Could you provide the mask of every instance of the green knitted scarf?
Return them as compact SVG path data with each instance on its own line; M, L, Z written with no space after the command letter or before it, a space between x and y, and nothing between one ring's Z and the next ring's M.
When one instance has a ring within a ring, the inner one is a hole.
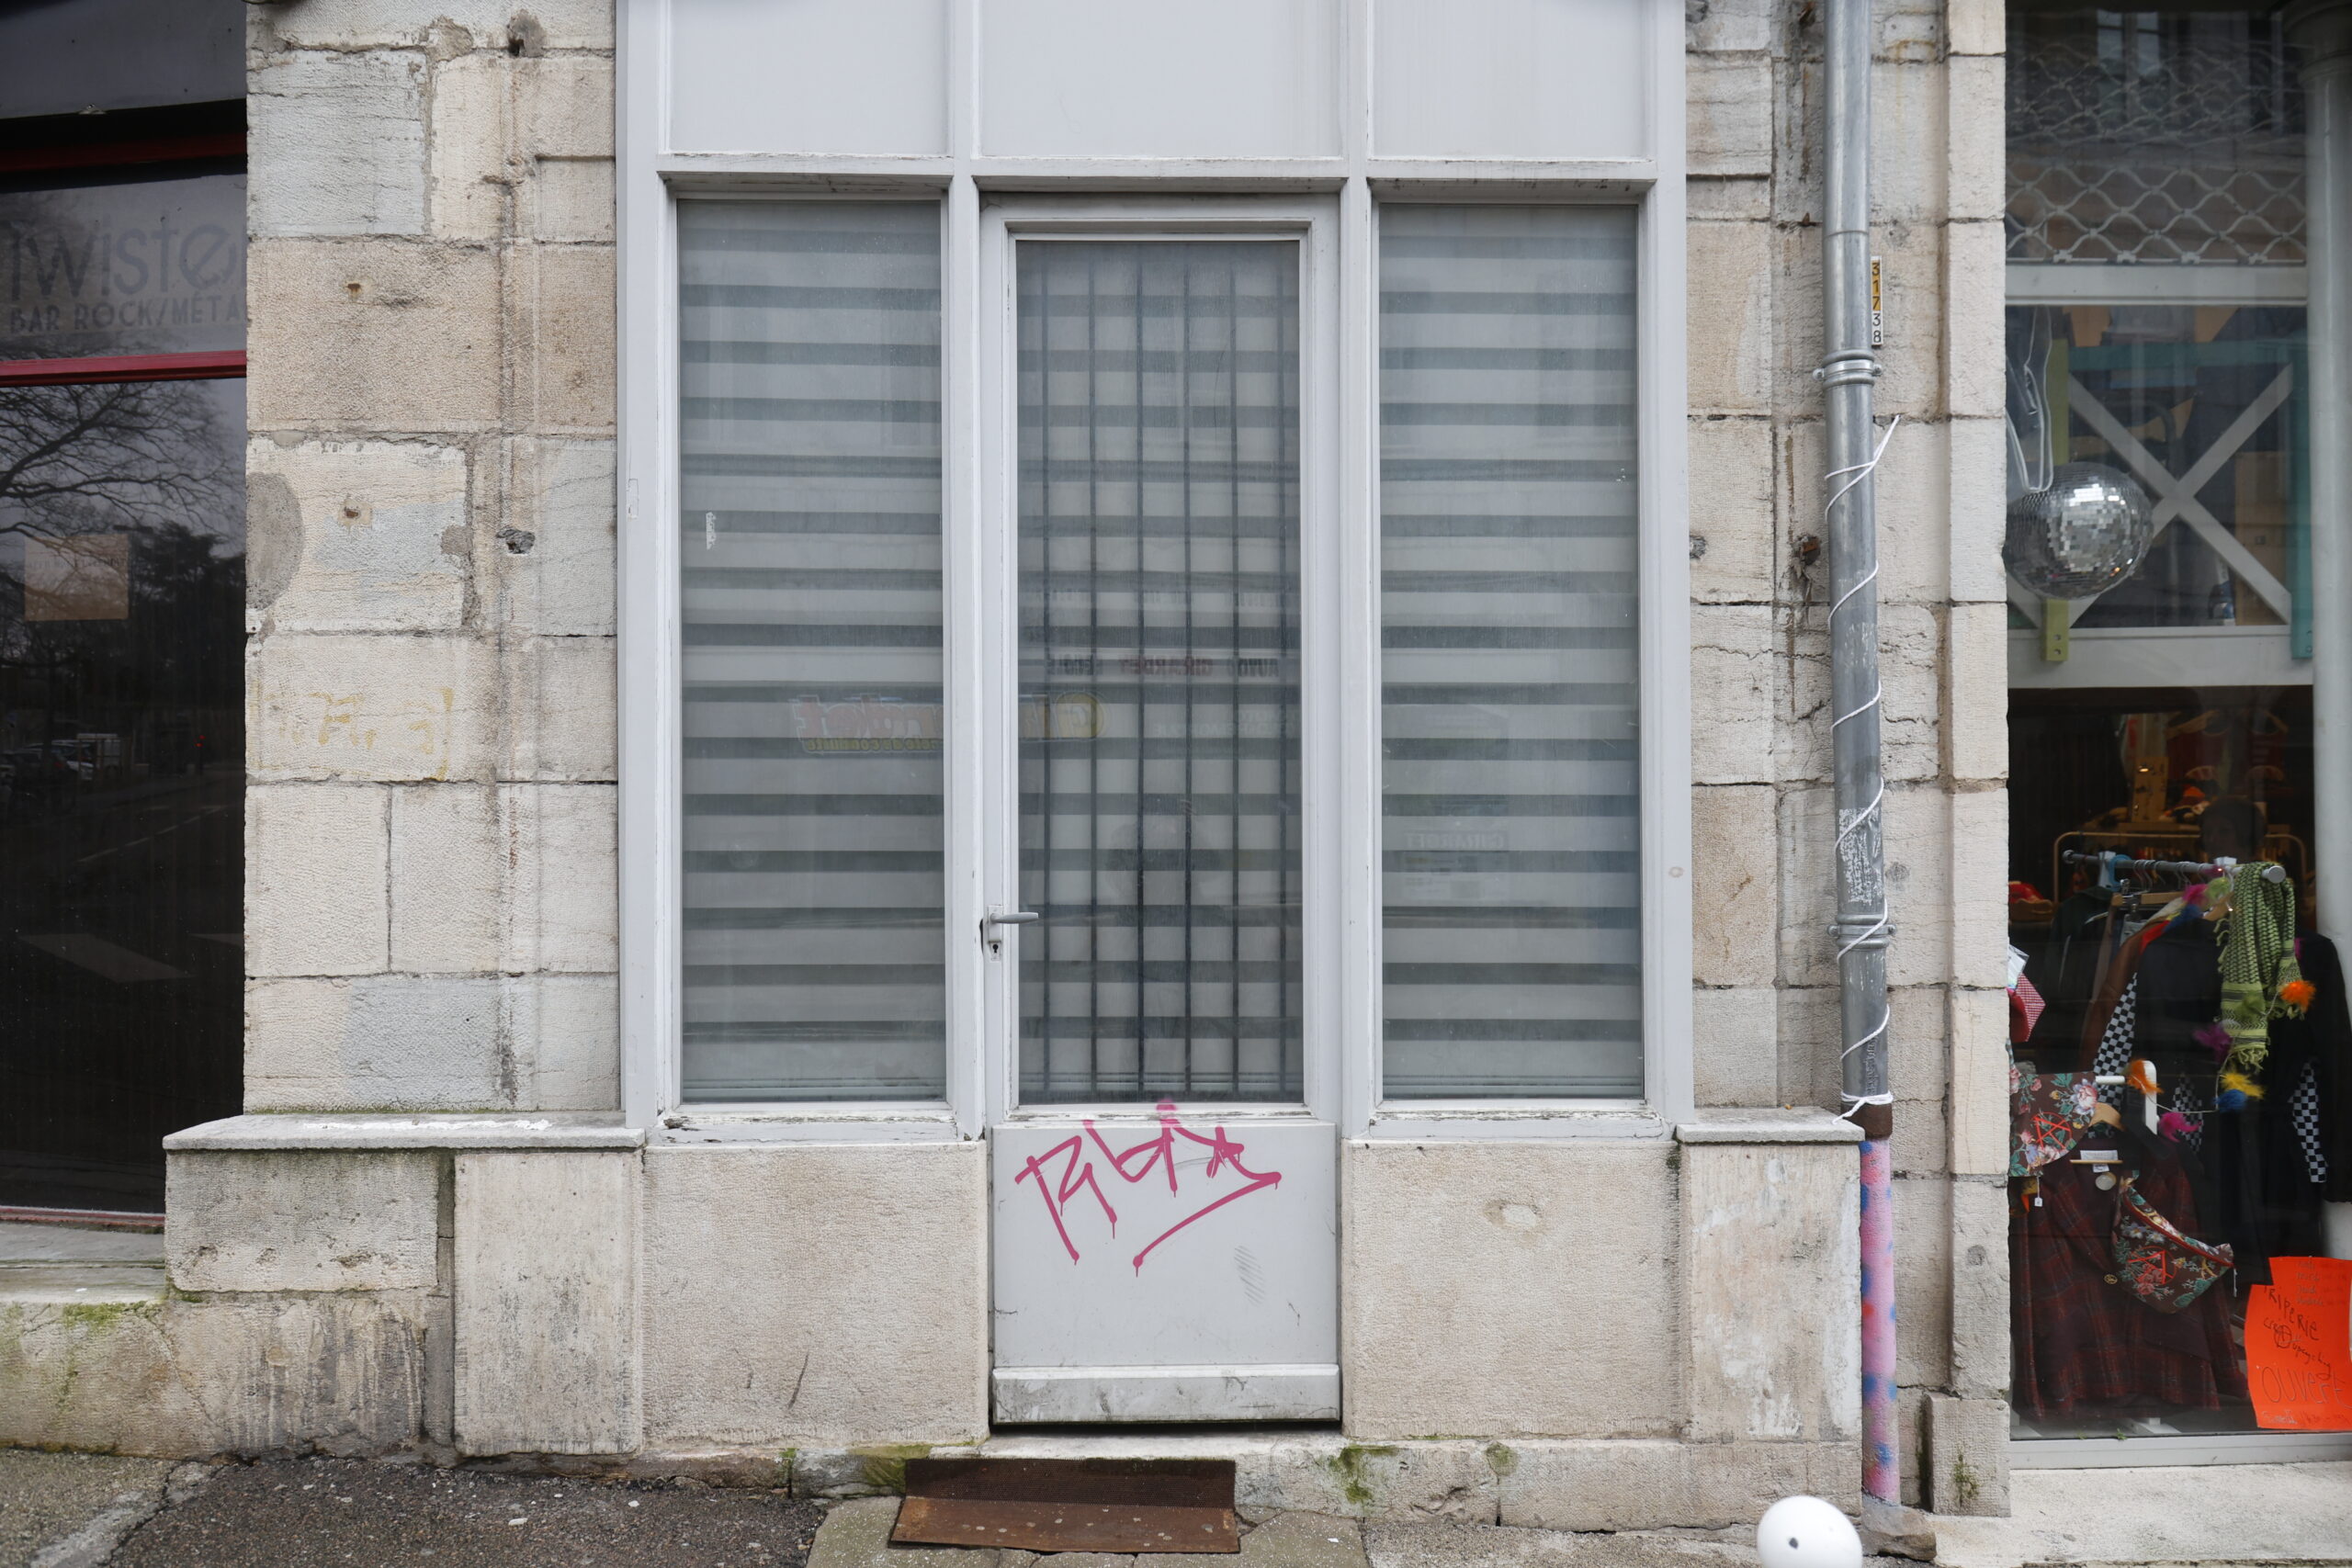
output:
M2224 1068L2253 1076L2260 1071L2268 1049L2267 1022L2271 1017L2290 1016L2302 1010L2280 999L2280 987L2301 977L2293 949L2297 896L2290 882L2266 879L2267 863L2248 863L2236 868L2229 878L2220 964L2222 978L2222 1021L2231 1043Z

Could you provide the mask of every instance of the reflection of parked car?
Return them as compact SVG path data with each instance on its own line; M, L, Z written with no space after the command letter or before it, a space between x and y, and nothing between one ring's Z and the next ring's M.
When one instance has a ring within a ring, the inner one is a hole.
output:
M30 796L50 796L61 793L71 784L87 780L96 770L86 762L78 765L55 745L46 749L33 746L14 748L0 755L10 770L12 793Z

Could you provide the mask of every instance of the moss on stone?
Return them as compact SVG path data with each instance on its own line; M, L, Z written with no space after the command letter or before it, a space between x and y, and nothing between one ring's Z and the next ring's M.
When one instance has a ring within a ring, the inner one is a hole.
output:
M1952 1494L1962 1511L1973 1508L1982 1491L1982 1484L1973 1468L1963 1455L1954 1459L1951 1468Z
M909 1459L928 1457L932 1450L930 1444L903 1444L853 1448L849 1451L862 1461L861 1474L865 1484L884 1493L903 1494L905 1487L905 1464Z
M151 1314L156 1303L149 1302L65 1303L59 1310L61 1323L88 1332L110 1329L128 1316Z
M1363 1508L1371 1506L1376 1496L1372 1482L1371 1461L1396 1456L1400 1450L1393 1446L1374 1446L1348 1444L1325 1463L1338 1482L1343 1497L1352 1506Z

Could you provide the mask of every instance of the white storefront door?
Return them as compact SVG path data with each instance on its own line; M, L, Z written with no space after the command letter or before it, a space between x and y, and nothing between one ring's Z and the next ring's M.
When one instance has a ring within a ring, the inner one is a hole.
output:
M1329 759L1326 609L1307 584L1332 580L1329 209L1300 204L1094 202L989 208L982 221L981 649L995 721L981 771L988 910L978 937L989 1020L995 1417L1003 1422L1329 1419L1338 1416L1335 1090L1324 1040L1329 863L1314 807Z

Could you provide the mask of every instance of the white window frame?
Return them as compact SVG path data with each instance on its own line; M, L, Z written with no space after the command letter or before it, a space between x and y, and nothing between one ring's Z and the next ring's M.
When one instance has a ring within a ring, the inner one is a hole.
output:
M1012 632L1010 559L986 560L989 507L1011 521L1010 237L1090 223L1121 233L1289 226L1329 270L1302 300L1303 790L1329 800L1303 843L1307 1110L1356 1138L1661 1136L1693 1115L1691 883L1683 141L1684 64L1679 14L1663 6L1649 59L1652 156L1612 160L1412 159L1374 156L1363 104L1369 42L1355 34L1348 151L1330 160L988 159L974 148L969 3L950 6L951 152L945 158L670 153L665 145L670 73L665 0L619 0L620 1038L624 1118L659 1142L959 1140L1017 1111L1016 955L986 959L977 931L991 886L1011 897ZM682 715L678 543L677 202L697 196L932 199L943 202L943 469L946 586L948 1055L945 1100L690 1105L681 1103ZM1642 982L1645 1093L1642 1100L1383 1100L1381 1097L1377 204L1402 201L1614 202L1636 207ZM957 742L958 715L983 713L995 689L992 760ZM999 675L984 674L981 582L1000 596ZM989 1035L1007 1041L989 1068Z

